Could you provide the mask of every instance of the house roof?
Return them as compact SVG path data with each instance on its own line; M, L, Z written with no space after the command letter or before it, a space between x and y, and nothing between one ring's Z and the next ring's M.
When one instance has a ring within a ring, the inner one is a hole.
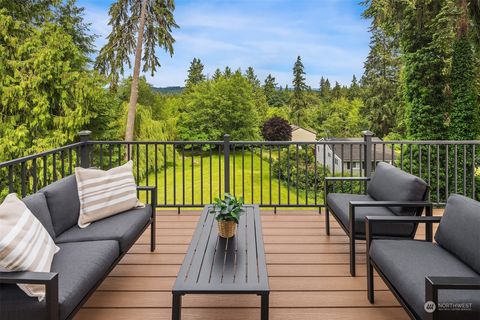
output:
M360 159L364 160L364 155L362 154L360 158L360 152L363 152L363 147L359 144L348 145L348 144L338 144L333 143L327 145L334 151L335 155L339 157L343 161L360 161ZM392 151L391 147L387 145L377 144L373 144L372 149L372 160L381 161L385 160L387 161L391 161L395 159L395 153L392 158ZM351 142L361 142L365 140L362 138L328 138L324 141L329 141L336 142L334 141ZM372 137L372 142L378 142L382 141L379 137ZM342 145L344 146L342 151Z
M317 134L317 132L313 130L305 128L295 125L292 124L291 127L293 132L294 131L301 129L309 132L315 134Z

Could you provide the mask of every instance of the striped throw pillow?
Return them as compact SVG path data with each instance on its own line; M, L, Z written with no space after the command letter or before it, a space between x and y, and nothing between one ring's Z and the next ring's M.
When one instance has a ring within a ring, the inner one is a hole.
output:
M19 271L42 272L50 272L53 256L59 249L54 242L45 228L15 193L8 195L0 206L0 271L7 272ZM38 297L39 301L43 300L45 296L45 286L36 284L17 284L28 296L34 297Z
M79 228L86 228L90 223L116 214L139 206L144 205L138 201L136 189L136 185L133 174L133 162L129 161L121 166L113 168L107 171L96 169L75 168L75 172L80 203L80 213L78 222Z

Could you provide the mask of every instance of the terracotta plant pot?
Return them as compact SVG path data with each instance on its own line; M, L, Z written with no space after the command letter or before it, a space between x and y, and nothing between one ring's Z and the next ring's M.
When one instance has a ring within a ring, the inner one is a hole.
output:
M218 233L220 237L225 238L230 238L234 236L235 236L237 225L234 221L217 221L218 225Z

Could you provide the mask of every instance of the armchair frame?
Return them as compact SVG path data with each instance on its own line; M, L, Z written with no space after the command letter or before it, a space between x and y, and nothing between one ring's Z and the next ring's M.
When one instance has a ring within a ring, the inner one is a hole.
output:
M374 269L380 276L397 299L412 319L419 319L419 317L413 309L401 295L381 270L370 257L369 253L371 242L376 238L372 233L373 225L376 223L404 223L406 222L421 223L425 224L431 228L434 223L438 223L441 221L441 217L431 216L426 216L406 217L402 216L392 217L380 217L366 216L366 242L367 280L367 294L369 302L372 304L374 303L374 277L373 273ZM431 242L433 240L432 236L427 234L429 232L426 232L425 241ZM433 318L429 320L435 320Z

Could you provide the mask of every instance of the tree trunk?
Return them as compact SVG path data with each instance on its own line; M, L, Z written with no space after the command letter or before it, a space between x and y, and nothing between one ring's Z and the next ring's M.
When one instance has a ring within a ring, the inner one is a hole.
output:
M146 18L147 0L143 0L142 3L141 13L138 31L137 46L136 45L135 60L132 80L131 87L131 93L129 103L127 119L125 137L125 141L133 141L134 136L136 107L137 102L138 98L138 87L140 71L141 60L143 41L143 37L145 21Z

